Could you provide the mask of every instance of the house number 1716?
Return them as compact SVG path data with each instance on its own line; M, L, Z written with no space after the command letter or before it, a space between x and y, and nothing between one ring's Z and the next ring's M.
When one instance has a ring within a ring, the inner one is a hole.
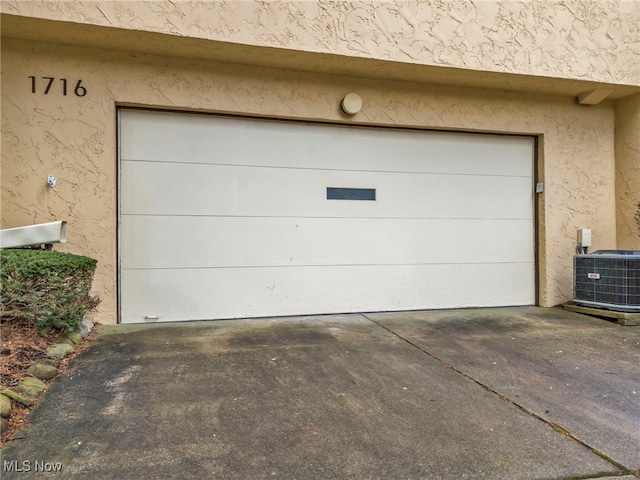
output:
M57 79L53 77L48 77L44 76L42 77L31 76L27 77L31 80L31 92L34 94L41 90L46 96L51 92L60 92L63 96L67 96L71 89L75 95L79 97L84 97L87 93L87 89L82 84L82 80L78 80L73 88L66 78Z

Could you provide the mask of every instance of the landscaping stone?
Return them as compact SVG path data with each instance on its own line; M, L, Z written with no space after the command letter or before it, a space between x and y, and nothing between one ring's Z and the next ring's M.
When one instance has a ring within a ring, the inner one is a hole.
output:
M9 418L9 417L11 413L11 400L9 397L0 394L0 416L4 418Z
M80 327L80 331L81 335L83 338L87 337L90 331L93 327L94 326L93 322L85 318L81 321Z
M9 425L9 421L5 418L4 417L0 417L0 432L4 432L8 427Z
M42 393L46 388L46 384L41 380L37 378L33 377L28 377L18 383L17 387L19 391L31 397L36 397Z
M40 358L33 363L38 364L40 364L52 366L57 368L59 365L60 361L56 359L50 358Z
M3 388L0 393L26 406L31 406L32 402L27 398L7 388Z
M71 332L67 334L67 339L71 340L71 342L75 345L79 344L82 340L83 337L80 332Z
M46 352L49 357L60 360L68 355L74 351L74 347L66 343L62 343L58 344L55 344L47 348Z
M56 366L49 365L38 361L27 369L27 373L39 379L44 380L49 380L53 378L58 374L58 370Z
M60 343L65 344L72 345L70 346L75 347L75 343L69 338L63 338Z

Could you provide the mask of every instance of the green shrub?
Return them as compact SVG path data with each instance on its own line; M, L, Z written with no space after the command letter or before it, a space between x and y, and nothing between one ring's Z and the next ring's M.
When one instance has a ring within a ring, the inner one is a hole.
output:
M42 334L46 334L51 328L73 331L78 330L86 311L95 308L99 302L97 298L91 296L90 292L97 261L87 257L52 251L21 249L5 250L0 252L0 277L2 313L3 321L26 322L38 326Z

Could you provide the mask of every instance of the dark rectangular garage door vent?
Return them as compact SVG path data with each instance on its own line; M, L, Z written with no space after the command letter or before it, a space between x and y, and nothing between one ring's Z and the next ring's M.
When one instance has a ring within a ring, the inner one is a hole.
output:
M355 200L376 201L376 190L369 188L347 188L327 187L327 200Z

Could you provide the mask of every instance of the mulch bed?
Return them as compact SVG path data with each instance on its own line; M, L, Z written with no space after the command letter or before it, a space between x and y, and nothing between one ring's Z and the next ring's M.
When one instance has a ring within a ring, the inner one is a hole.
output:
M46 349L51 345L62 342L66 335L66 331L52 330L46 337L40 336L37 326L11 321L3 321L0 325L0 388L9 388L17 392L16 385L27 376L27 369L38 359L47 358ZM32 409L37 405L38 399L32 399L33 403L31 407L27 407L13 400L13 406L8 428L2 434L0 438L0 448L8 441L22 428L27 424L27 418ZM60 361L58 371L58 377L67 369L69 361L90 346L97 336L95 327L90 333L75 349L71 355ZM48 384L55 379L44 383Z

